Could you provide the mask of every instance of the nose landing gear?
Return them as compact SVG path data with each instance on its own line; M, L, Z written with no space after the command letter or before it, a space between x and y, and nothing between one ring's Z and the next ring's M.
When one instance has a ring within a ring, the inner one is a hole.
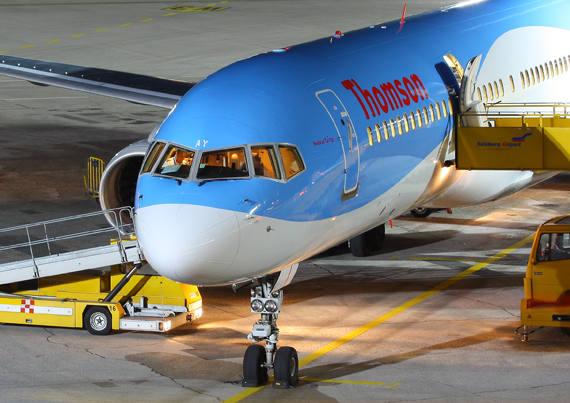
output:
M260 320L254 324L252 332L248 335L248 339L255 342L266 341L265 349L259 345L252 345L248 347L244 356L243 369L244 379L242 383L242 387L256 387L268 381L268 369L274 368L274 379L273 388L288 388L298 382L298 356L296 350L291 347L282 347L277 349L279 330L276 323L283 301L283 290L273 291L276 283L271 283L264 278L259 280L259 284L251 289L251 311L262 314Z

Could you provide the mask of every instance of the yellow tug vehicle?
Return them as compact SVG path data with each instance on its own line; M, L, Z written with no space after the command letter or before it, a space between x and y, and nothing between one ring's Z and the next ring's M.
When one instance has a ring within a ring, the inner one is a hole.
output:
M121 272L119 264L111 267L111 271L60 275L11 284L3 287L5 292L0 294L0 322L6 323L61 327L84 328L94 335L106 335L112 330L119 330L165 332L202 316L202 298L196 286L180 284L156 275L131 275L120 291L108 299L109 294L126 276Z
M544 223L538 229L533 244L524 281L525 297L521 302L521 322L523 341L528 341L529 326L542 326L559 327L565 335L570 336L570 214L554 218Z

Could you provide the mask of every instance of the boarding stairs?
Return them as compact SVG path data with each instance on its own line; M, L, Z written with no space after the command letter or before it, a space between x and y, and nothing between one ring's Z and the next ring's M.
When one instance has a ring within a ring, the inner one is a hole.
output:
M0 230L0 284L13 283L121 264L132 263L140 263L143 259L142 252L134 234L134 212L132 208L126 207L17 226ZM109 244L110 238L114 238L114 242Z
M570 171L570 104L564 103L553 104L539 103L499 104L487 104L479 111L467 111L461 114L456 124L456 169L477 170L520 170L543 171Z

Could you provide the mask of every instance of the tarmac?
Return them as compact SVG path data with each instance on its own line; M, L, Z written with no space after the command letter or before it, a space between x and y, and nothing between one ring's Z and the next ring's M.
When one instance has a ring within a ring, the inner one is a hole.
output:
M490 204L454 209L451 215L442 210L422 220L408 215L395 219L380 253L366 258L354 258L343 245L302 263L292 285L286 286L284 307L278 321L281 346L293 346L299 352L301 381L293 389L243 388L240 384L243 354L250 343L246 338L258 316L250 313L248 289L233 292L230 287L201 288L205 315L199 320L164 334L119 331L100 338L82 330L0 324L0 402L258 402L418 402L558 402L566 400L570 387L570 340L556 328L542 328L525 343L514 333L520 322L520 301L524 296L523 282L533 233L544 220L570 212L570 174L563 173L541 184ZM401 17L403 5L384 0L355 2L327 1L247 1L209 2L53 0L48 3L0 0L0 54L11 55L193 81L199 80L232 62L262 52ZM0 77L0 228L98 211L97 201L86 198L82 174L91 155L107 161L120 149L147 136L169 111ZM414 1L408 1L409 15L448 5L453 1Z

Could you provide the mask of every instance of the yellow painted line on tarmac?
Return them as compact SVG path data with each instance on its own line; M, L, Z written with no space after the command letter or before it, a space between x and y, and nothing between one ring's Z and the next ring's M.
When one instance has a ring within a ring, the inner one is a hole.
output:
M383 386L383 388L394 388L403 384L400 382L391 382L387 383L383 382L359 381L344 380L326 379L322 379L310 378L300 377L299 379L304 381L311 382L321 382L334 383L351 384L364 385L379 386Z
M109 29L107 28L103 28L105 29L100 29L94 31L96 32L101 32L106 31Z
M413 260L417 260L438 261L442 261L463 262L484 262L484 260L480 259L462 259L442 258L438 258L418 257L411 257L408 259Z
M133 24L131 23L127 23L125 24L119 25L119 27L125 27Z
M164 17L173 16L177 14L175 13L171 13L169 14L161 15Z
M27 45L29 46L25 46L18 48L21 49L25 49L35 47L35 45Z
M423 293L359 328L349 333L335 341L310 354L299 361L299 369L306 365L379 325L391 319L432 296L448 288L457 282L482 269L527 244L534 238L534 233L505 249L491 257L477 264L449 279L430 290ZM262 386L249 388L227 400L223 403L236 403L272 384L270 382Z
M53 40L47 41L44 43L54 43L62 40L60 39L55 39Z
M81 37L87 35L85 34L79 34L71 36L73 38Z
M152 20L155 18L149 18L145 19L139 21L141 22L147 22Z
M8 52L10 51L4 51L0 52L0 54L10 53Z

